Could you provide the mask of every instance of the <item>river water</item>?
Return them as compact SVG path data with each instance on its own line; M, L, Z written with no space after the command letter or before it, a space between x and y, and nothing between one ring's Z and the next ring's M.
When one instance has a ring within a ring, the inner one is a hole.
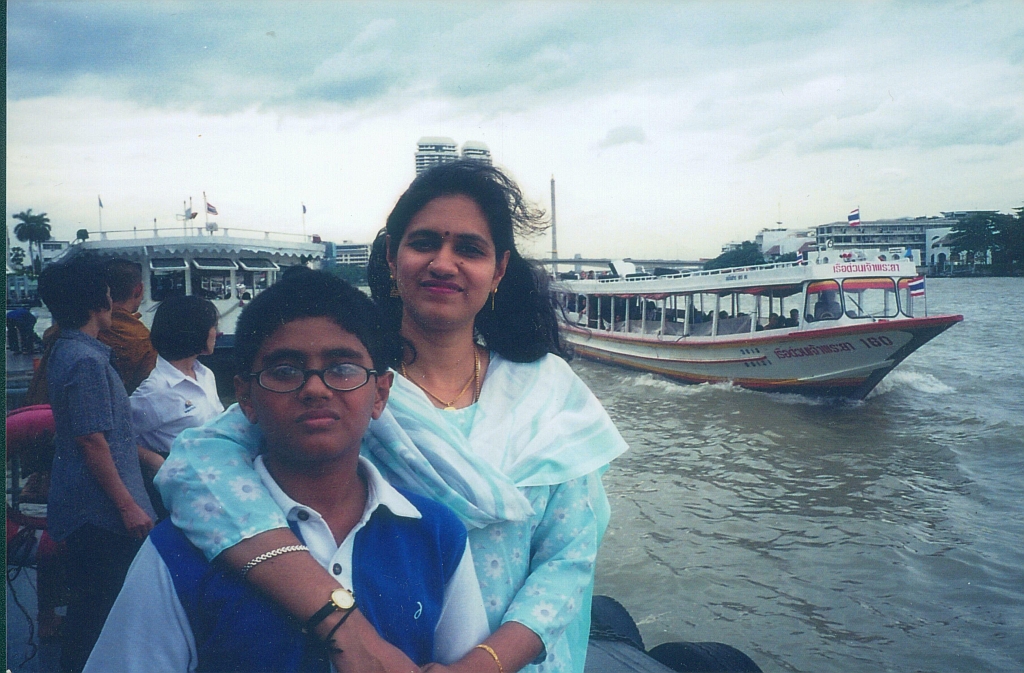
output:
M960 313L966 318L907 359L862 403L827 404L800 396L749 392L723 385L688 385L577 358L572 364L605 405L632 449L612 465L604 479L614 514L598 561L596 591L619 599L637 620L647 647L674 640L727 642L746 652L766 671L1024 671L1024 279L928 279L929 314Z

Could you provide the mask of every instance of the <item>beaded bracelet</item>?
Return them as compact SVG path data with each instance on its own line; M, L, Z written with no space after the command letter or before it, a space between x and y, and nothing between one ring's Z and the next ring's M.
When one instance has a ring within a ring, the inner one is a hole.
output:
M489 646L485 644L479 644L474 647L474 649L481 649L489 653L494 660L497 665L499 673L505 673L504 669L498 656L494 649Z
M286 553L302 551L310 551L305 545L288 545L272 550L259 555L248 562L241 568L241 577L244 579L248 573L257 565L267 560Z

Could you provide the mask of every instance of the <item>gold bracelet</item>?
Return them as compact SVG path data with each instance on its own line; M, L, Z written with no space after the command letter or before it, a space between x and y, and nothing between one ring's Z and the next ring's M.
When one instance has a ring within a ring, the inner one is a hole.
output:
M259 555L248 562L240 569L242 579L258 564L275 557L287 553L301 551L309 551L305 545L288 545L272 550Z
M504 669L498 656L494 649L489 646L485 644L479 644L474 647L474 649L481 649L487 652L494 660L498 668L499 673L505 673Z

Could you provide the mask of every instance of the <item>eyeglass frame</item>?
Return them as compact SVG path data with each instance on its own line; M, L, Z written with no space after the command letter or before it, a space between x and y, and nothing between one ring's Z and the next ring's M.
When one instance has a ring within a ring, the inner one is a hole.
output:
M257 372L251 372L246 375L247 378L255 378L260 388L278 394L288 394L301 390L305 387L312 375L318 376L326 388L334 392L349 392L360 389L368 383L371 375L379 377L382 372L354 363L337 363L341 365L356 367L365 371L367 375L365 381L356 387L345 389L339 389L332 386L326 381L325 374L331 367L320 369L310 369L304 370L297 367L292 367L303 374L302 383L295 388L285 391L275 390L266 386L261 380L262 374L273 369L284 366L290 367L292 366L279 364L271 366Z

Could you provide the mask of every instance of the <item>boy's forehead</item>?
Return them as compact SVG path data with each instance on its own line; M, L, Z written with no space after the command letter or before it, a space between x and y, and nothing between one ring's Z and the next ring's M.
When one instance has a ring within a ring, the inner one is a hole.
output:
M257 354L257 360L273 355L277 352L291 352L311 355L327 353L349 354L353 356L370 359L369 351L356 334L349 331L327 316L300 318L280 325L264 340Z

